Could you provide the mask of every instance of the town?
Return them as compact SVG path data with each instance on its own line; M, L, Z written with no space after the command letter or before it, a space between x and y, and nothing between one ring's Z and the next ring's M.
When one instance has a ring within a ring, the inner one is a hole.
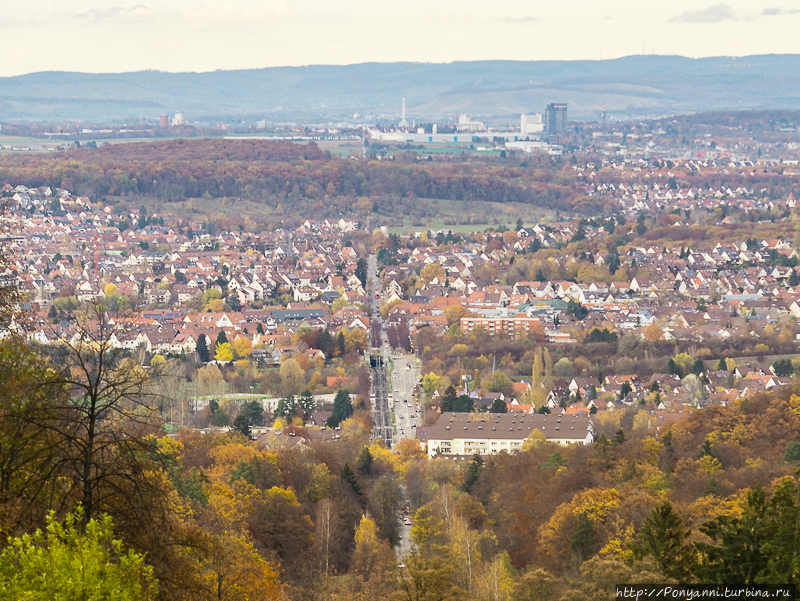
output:
M462 233L443 227L396 233L383 226L369 232L363 216L304 221L263 230L249 217L226 230L223 225L96 200L59 188L5 184L7 243L34 316L31 337L44 345L75 335L74 313L82 303L101 302L125 317L125 331L117 334L113 343L136 354L145 367L166 359L193 360L224 379L228 392L240 401L253 395L272 416L282 394L308 391L326 398L357 379L369 337L371 312L365 265L369 252L378 258L380 311L390 346L422 362L425 400L433 409L450 383L484 410L500 397L503 411L534 413L544 408L579 414L643 405L655 420L676 419L690 409L714 403L726 404L791 383L792 360L800 334L800 274L792 237L781 234L781 223L792 223L797 203L792 192L793 171L780 162L644 161L608 166L566 163L576 188L607 211L604 217L547 219ZM209 388L196 377L192 403L193 416L208 404ZM756 179L775 178L783 197L756 191ZM537 377L530 368L536 350L547 349L550 360ZM737 184L693 186L683 179L735 179ZM291 387L282 376L287 361L303 375ZM430 337L437 352L426 356L421 346ZM494 353L477 353L488 336ZM764 228L765 238L751 236L751 225ZM707 228L719 228L720 239L712 239ZM428 412L425 425L434 425L435 413Z
M215 552L232 547L263 598L320 588L355 595L374 588L387 598L425 570L477 599L500 586L491 574L505 574L504 598L524 599L544 581L587 590L601 564L627 579L634 548L640 570L657 570L651 578L704 578L702 563L654 566L662 552L633 534L651 532L660 512L680 512L692 529L726 516L723 501L768 478L785 478L800 456L797 425L800 270L796 239L800 172L773 130L730 153L731 139L719 135L700 152L678 127L664 139L687 138L659 157L647 141L636 157L621 151L614 131L589 136L578 124L549 135L539 119L545 141L494 141L493 152L442 151L434 159L377 131L364 146L374 153L337 154L313 140L159 140L0 157L3 205L4 286L14 290L0 362L11 410L0 423L65 442L37 450L34 461L82 484L82 508L98 503L124 528L140 501L128 492L156 486L156 504L175 503L200 516L153 534L129 530L130 545L153 554L201 527L204 552L187 560L180 550L151 561L162 584L173 561L190 561L184 581L162 585L177 594L197 578L229 578L230 565L214 563ZM71 454L98 428L112 454ZM15 507L13 519L22 524L48 502L36 495L29 507ZM515 566L535 566L545 556L560 566L512 577ZM517 516L533 494L543 522ZM437 548L453 548L454 573L436 559ZM776 508L795 481L783 480L769 502ZM53 410L15 401L20 393L38 399ZM624 125L627 143L636 143L635 127ZM516 475L521 468L532 485L519 487ZM604 507L602 520L590 514L595 502ZM481 554L479 573L467 567ZM742 500L739 511L757 511Z

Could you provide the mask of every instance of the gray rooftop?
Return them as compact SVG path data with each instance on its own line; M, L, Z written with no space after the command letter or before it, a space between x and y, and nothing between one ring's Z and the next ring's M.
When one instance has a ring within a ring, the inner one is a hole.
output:
M476 415L467 413L452 413L448 412L441 415L434 426L425 429L427 440L451 440L455 438L485 438L519 440L527 438L535 428L539 430L549 439L554 438L584 440L588 432L595 431L590 416L567 415L521 414L509 413L501 414L489 413Z

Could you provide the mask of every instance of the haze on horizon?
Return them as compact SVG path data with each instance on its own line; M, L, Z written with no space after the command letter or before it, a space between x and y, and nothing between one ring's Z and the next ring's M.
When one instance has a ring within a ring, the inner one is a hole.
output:
M32 0L25 3L7 2L0 10L0 28L7 40L0 63L0 77L40 71L121 72L151 69L166 71L205 71L305 65L403 61L440 62L479 60L553 60L606 59L645 53L694 57L800 53L800 3L783 0L727 0L658 2L567 0L559 2L448 0L391 3L357 0L161 0L60 1Z

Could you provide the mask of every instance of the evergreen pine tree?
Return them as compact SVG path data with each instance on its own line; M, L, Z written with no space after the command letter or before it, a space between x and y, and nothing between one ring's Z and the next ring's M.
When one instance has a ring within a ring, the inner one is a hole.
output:
M474 402L472 398L467 395L462 394L454 401L453 406L453 412L467 413L471 412L474 408Z
M362 494L362 490L360 485L354 472L347 462L341 470L341 478L350 485L351 488L356 495L361 496Z
M365 259L360 258L357 263L356 267L355 272L356 277L361 281L362 286L366 286L367 278L367 265Z
M700 457L709 456L714 457L713 447L711 442L707 437L700 449L699 453Z
M368 447L364 447L359 454L357 458L357 467L360 472L367 476L369 476L371 472L371 466L373 462L373 457Z
M466 492L470 492L478 480L484 461L477 453L473 458L468 466L464 484L464 489Z
M245 415L240 414L235 418L232 426L234 430L238 431L247 437L250 438L252 434L247 418Z
M791 583L796 586L800 576L800 521L800 471L796 471L793 478L785 478L775 491L769 502L767 515L770 520L769 537L763 548L768 557L766 572L762 577L763 582Z
M318 344L318 348L324 353L326 358L330 358L333 353L333 340L331 336L329 331L327 329L322 331L319 337Z
M681 582L688 581L692 554L692 548L686 544L691 534L691 529L685 529L682 518L678 514L668 500L653 509L649 517L645 519L639 537L642 542L633 546L634 556L639 558L649 555L656 561L663 575Z
M597 544L597 536L594 528L591 522L585 513L580 513L576 518L572 533L570 537L570 550L575 560L579 563L581 563L593 555Z
M667 370L669 374L677 375L677 376L681 377L683 376L682 372L680 368L676 363L673 358L670 358L667 365Z
M297 399L297 404L303 414L304 420L308 420L311 414L316 408L316 402L312 394L308 390L304 390Z
M343 421L351 416L353 412L352 401L348 390L343 388L337 391L334 401L333 408L333 413L326 424L330 427L337 427Z
M275 411L275 417L289 417L293 416L297 408L297 404L294 395L290 394L281 398L280 398Z
M699 529L704 534L711 538L714 544L696 542L695 546L703 557L703 563L694 565L695 577L699 581L711 584L739 583L749 585L762 582L769 565L769 557L765 551L765 545L772 541L773 529L767 514L767 506L765 492L759 485L747 494L747 504L740 518L722 515L704 523ZM797 554L797 549L793 548L793 553ZM792 569L797 570L796 562ZM784 558L777 557L779 562Z
M457 396L455 386L451 384L446 390L442 398L441 405L441 409L442 413L449 412L453 412L455 403Z
M196 346L196 351L198 354L200 361L207 364L210 360L209 350L207 345L206 336L203 334L201 334L198 339Z
M506 403L498 398L493 400L490 410L491 413L507 413L508 409Z

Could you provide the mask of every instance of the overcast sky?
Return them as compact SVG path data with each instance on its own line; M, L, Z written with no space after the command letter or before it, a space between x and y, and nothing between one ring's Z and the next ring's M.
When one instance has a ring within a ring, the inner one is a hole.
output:
M385 0L110 0L7 0L0 3L0 76L50 70L113 72L153 69L168 71L204 71L290 65L404 61L440 62L489 59L537 60L614 58L639 53L676 54L692 57L781 53L800 53L800 0L732 1L717 4L694 0L655 2L651 0L547 0L408 0L390 3Z

